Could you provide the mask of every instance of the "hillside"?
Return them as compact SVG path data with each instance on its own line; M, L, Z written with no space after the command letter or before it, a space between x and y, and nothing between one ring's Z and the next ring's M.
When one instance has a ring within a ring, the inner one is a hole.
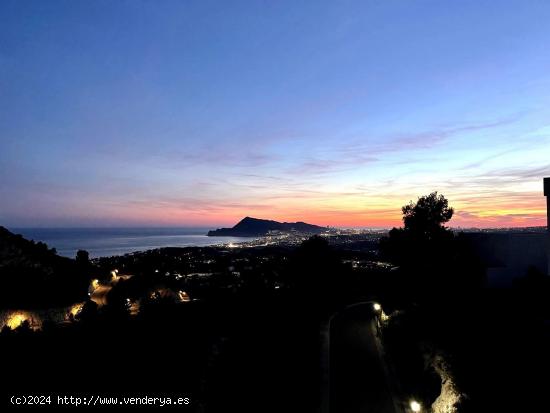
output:
M0 226L0 280L2 287L0 291L0 308L32 308L47 307L67 304L86 297L88 280L84 273L74 260L57 255L55 249L49 249L46 244L27 240L20 235L15 235L5 228Z
M281 231L285 232L294 231L305 233L316 234L325 231L327 228L302 222L297 222L291 223L260 219L250 217L246 217L231 228L222 228L214 230L208 232L207 236L228 236L251 237L267 235L268 232L273 231Z

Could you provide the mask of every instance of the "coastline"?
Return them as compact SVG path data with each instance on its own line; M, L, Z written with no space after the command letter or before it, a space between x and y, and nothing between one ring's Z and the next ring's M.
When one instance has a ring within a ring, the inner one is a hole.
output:
M120 256L125 254L167 247L203 247L250 241L248 237L210 237L206 235L207 229L199 228L81 228L12 228L13 232L38 242L45 242L49 248L55 248L59 255L67 257L74 258L78 249L87 250L91 258L96 258L114 256Z

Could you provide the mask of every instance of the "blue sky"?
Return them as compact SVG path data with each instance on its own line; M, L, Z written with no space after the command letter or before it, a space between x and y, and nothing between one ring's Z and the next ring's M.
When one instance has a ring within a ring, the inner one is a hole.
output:
M313 2L107 1L3 1L0 9L0 225L17 226L227 225L246 215L347 226L386 226L399 224L400 205L436 189L445 194L457 210L453 226L543 225L545 209L540 178L550 175L550 29L550 3L545 1L317 1Z

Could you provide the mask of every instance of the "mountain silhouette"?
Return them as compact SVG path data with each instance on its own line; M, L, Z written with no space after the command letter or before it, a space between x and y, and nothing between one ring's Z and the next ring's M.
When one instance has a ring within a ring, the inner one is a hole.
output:
M269 231L279 231L286 232L295 231L305 233L317 234L326 230L328 228L302 222L293 222L295 223L280 222L249 217L245 217L232 228L222 228L209 231L207 235L210 236L228 236L251 237L267 235Z

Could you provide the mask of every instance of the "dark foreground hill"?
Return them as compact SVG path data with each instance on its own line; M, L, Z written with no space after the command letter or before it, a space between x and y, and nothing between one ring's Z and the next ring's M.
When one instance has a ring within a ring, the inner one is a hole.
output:
M0 292L0 308L34 308L69 304L79 299L86 297L88 281L83 268L75 260L59 256L54 249L49 249L47 245L41 242L34 242L12 233L4 227L0 227L0 281L2 285Z
M228 236L251 237L267 235L270 231L281 231L285 232L294 231L312 234L317 234L326 230L327 228L302 222L289 223L285 222L281 223L276 221L260 219L250 217L246 217L231 228L222 228L214 230L208 232L207 236Z

